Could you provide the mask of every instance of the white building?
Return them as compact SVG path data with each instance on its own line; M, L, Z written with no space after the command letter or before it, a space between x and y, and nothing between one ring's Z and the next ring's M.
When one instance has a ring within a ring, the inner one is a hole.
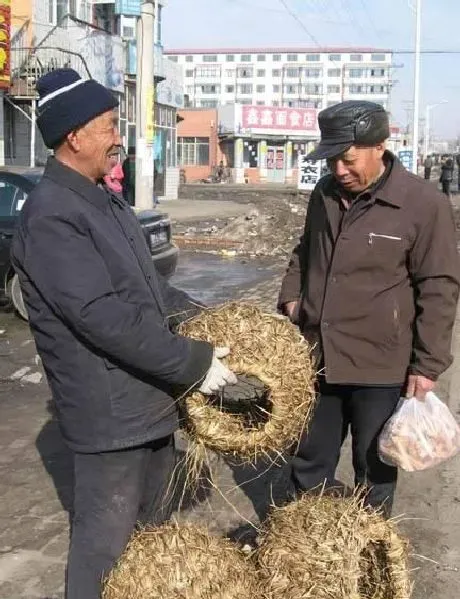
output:
M250 105L283 106L321 109L345 100L367 100L380 103L389 111L392 80L392 54L390 50L366 48L321 48L317 49L301 48L227 48L223 49L174 49L163 52L169 59L181 65L184 71L186 102L187 106L207 108L236 103Z

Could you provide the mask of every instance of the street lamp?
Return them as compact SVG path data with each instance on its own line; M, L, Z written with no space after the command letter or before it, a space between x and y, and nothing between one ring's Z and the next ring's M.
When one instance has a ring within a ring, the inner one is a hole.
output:
M416 0L415 9L416 40L415 45L415 50L414 87L414 100L413 123L413 157L412 172L417 175L418 169L418 161L419 123L419 104L420 82L421 35L421 20L422 0Z
M425 121L424 145L424 157L426 158L428 154L429 148L430 123L430 114L431 110L438 106L448 103L447 99L437 103L426 106Z

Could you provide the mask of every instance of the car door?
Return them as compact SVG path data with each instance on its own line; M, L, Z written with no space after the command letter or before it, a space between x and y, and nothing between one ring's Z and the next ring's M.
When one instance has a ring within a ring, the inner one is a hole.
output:
M10 269L10 250L12 238L17 225L19 215L28 194L25 188L21 186L20 182L15 180L15 178L10 179L2 175L0 178L0 286L0 291L4 291L7 275Z

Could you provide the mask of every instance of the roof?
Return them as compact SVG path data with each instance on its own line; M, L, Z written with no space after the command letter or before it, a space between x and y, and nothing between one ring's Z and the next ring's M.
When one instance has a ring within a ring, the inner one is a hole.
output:
M312 53L314 54L323 53L327 54L332 53L392 53L392 50L379 48L365 47L303 47L273 47L251 48L243 48L239 47L233 48L196 48L174 49L163 50L165 55L200 54L236 54L240 53L244 54L285 53Z

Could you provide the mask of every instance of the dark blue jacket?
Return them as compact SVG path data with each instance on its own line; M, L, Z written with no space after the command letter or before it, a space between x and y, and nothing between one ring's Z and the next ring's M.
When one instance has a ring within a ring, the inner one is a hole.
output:
M213 348L207 343L195 341L173 334L168 327L168 309L173 312L183 305L186 295L172 287L157 273L137 218L126 202L109 194L73 170L51 157L41 181L32 192L24 206L17 234L12 247L13 264L18 273L34 336L56 404L63 437L73 450L81 452L98 452L133 446L168 435L178 426L177 404L173 398L202 379L211 364Z

